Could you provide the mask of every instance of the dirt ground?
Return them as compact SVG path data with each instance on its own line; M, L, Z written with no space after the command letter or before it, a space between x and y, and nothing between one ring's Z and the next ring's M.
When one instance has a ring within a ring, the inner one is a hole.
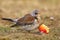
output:
M0 0L0 40L60 40L60 0ZM37 29L32 31L30 32L32 33L29 33L24 30L20 30L20 28L18 27L11 28L10 25L14 24L11 22L1 20L2 17L15 19L18 18L22 17L23 16L28 13L29 13L33 10L35 9L39 9L40 11L41 21L44 21L44 24L48 26L50 28L50 32L47 34L39 35L41 34L39 34ZM51 20L51 18L52 17L55 19Z

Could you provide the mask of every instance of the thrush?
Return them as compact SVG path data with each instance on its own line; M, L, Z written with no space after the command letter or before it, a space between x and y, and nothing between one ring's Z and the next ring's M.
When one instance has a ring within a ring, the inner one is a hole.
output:
M18 26L22 26L22 28L29 31L34 29L38 27L40 22L40 16L38 16L39 12L38 14L39 11L38 10L34 10L29 14L27 14L22 17L15 20L8 18L2 18L2 20L6 20L16 23L10 27L13 27Z

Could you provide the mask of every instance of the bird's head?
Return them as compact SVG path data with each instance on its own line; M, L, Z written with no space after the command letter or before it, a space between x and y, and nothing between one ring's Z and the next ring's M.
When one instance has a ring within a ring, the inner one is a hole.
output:
M40 18L40 12L39 14L40 11L36 9L32 11L31 15L32 15L39 23L41 19Z
M39 13L38 14L39 10L36 9L32 11L31 15L33 16L37 16Z

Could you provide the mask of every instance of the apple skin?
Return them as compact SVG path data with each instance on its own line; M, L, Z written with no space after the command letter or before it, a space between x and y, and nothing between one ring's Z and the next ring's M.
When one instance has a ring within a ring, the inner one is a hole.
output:
M38 27L38 30L41 32L48 34L49 33L49 29L46 25L42 24L42 25Z

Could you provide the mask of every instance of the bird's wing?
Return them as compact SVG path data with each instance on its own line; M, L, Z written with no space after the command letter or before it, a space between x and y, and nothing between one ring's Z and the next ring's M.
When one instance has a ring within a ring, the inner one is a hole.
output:
M23 23L29 24L34 22L35 18L29 14L26 15L18 20L18 22L25 24Z

